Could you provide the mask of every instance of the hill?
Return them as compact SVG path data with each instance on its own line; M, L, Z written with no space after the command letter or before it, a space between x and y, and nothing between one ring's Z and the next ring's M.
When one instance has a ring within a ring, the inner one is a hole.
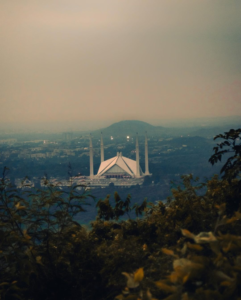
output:
M99 137L101 133L102 132L104 136L108 136L123 137L129 135L131 136L136 135L137 131L139 136L143 136L147 131L148 135L149 136L153 136L164 137L162 138L173 136L171 137L176 137L182 135L186 135L190 134L193 130L195 130L199 129L199 127L195 128L185 128L179 127L171 128L160 126L156 126L149 124L149 123L137 120L125 120L113 124L105 128L93 131L90 133L94 136Z
M148 123L142 121L136 120L125 120L113 124L105 128L98 130L92 132L93 135L100 135L101 132L106 135L124 136L125 135L134 135L138 132L139 135L143 135L147 130L148 134L153 134L159 132L164 132L164 127L158 126L154 126Z
M230 128L234 128L240 127L240 123L236 122L231 124L225 123L221 126L222 125L212 126L208 126L202 127L204 126L182 127L180 123L180 125L175 127L171 127L155 126L143 121L137 120L126 120L117 122L105 128L99 129L91 132L92 136L99 137L102 131L104 136L108 136L123 137L129 135L131 136L136 135L137 131L139 136L143 136L146 131L149 136L155 136L163 138L168 137L193 136L197 138L197 136L211 139L220 132L225 132Z
M200 128L191 132L190 133L191 136L197 136L201 137L210 138L212 139L215 136L219 134L219 132L227 132L231 128L235 129L240 128L241 124L241 122L238 124L232 124L214 127L208 127Z

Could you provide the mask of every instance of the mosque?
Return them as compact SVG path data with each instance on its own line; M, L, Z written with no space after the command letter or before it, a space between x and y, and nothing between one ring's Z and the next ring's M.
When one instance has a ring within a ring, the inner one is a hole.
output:
M145 176L150 176L149 170L148 157L148 147L147 134L145 134L145 172L143 172L140 166L139 151L138 135L136 135L136 160L130 159L122 155L122 152L117 152L117 155L115 157L105 160L104 159L104 150L103 137L101 132L101 141L100 145L101 149L101 161L98 172L95 176L94 174L93 159L93 148L91 135L90 138L89 154L90 160L90 174L89 179L97 182L102 179L113 181L111 180L117 180L120 182L124 180L131 180L138 181L138 179L143 180Z

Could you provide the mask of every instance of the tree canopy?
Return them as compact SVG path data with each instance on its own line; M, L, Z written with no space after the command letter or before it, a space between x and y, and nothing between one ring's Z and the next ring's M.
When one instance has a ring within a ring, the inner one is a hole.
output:
M160 201L156 204L145 201L139 205L131 203L131 195L122 200L117 192L114 196L115 202L111 206L108 195L104 200L100 199L96 204L99 213L89 228L80 224L81 215L85 213L87 192L81 194L76 186L70 185L68 191L63 191L50 184L46 178L44 188L32 189L23 183L23 189L17 190L11 183L7 176L7 171L5 167L0 183L0 299L5 300L23 299L28 300L53 299L64 300L117 299L121 300L190 299L240 299L241 264L240 259L241 245L240 180L239 176L241 152L239 138L241 130L237 129L215 137L225 140L214 148L214 153L210 159L213 164L222 159L223 155L230 154L221 171L222 179L216 175L204 183L190 175L182 176L182 184L174 187L166 205ZM122 216L127 216L127 220L123 220Z

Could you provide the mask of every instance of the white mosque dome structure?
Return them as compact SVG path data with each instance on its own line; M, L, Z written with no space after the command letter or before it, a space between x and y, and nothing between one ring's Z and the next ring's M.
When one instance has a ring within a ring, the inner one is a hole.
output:
M133 160L122 155L122 152L117 152L116 156L106 160L104 160L104 150L103 137L101 132L101 156L101 161L98 173L94 176L93 159L93 152L92 139L90 135L90 146L89 150L90 160L90 179L107 178L139 178L150 175L149 171L148 160L148 152L147 135L145 135L145 173L142 171L140 166L139 151L138 134L136 137L136 160Z
M122 157L122 152L117 152L117 156L116 156L105 161L101 162L98 172L96 176L105 176L105 178L119 178L136 177L136 170L138 169L136 161L123 156ZM141 176L143 176L143 173L139 165L140 175Z

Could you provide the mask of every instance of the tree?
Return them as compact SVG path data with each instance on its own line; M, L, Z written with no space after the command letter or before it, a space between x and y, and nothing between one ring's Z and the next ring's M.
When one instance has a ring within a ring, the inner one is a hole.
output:
M0 179L0 298L4 300L25 299L30 299L35 300L46 299L86 299L88 295L85 295L86 285L93 280L93 271L88 271L89 277L81 271L88 268L93 270L98 262L98 258L90 251L91 247L86 230L77 222L79 216L84 210L83 206L89 203L85 201L87 194L80 194L77 189L78 186L70 186L68 191L64 192L48 182L46 178L44 180L45 187L40 189L23 189L19 191L14 187L6 176L7 168L4 168L2 176ZM85 260L81 259L85 256Z
M214 152L214 154L210 157L209 162L213 165L219 161L221 161L223 156L228 153L232 153L233 155L228 158L226 162L221 169L220 173L222 174L223 172L223 179L231 180L235 178L240 174L241 170L241 129L237 129L237 130L232 129L222 134L220 134L214 137L214 141L215 140L221 137L224 141L218 144L217 145L217 146L213 148Z
M220 138L224 140L215 147L213 148L214 154L210 157L209 162L213 165L219 161L221 161L223 156L226 154L232 154L227 160L221 169L220 173L223 174L221 178L225 181L226 179L229 183L229 187L232 191L232 196L227 197L227 213L231 214L239 208L241 202L240 198L241 194L241 179L237 177L240 175L241 171L241 129L236 130L232 129L222 134L220 134L214 137L214 140Z
M151 176L145 176L143 184L143 186L148 186L152 184L152 180Z

